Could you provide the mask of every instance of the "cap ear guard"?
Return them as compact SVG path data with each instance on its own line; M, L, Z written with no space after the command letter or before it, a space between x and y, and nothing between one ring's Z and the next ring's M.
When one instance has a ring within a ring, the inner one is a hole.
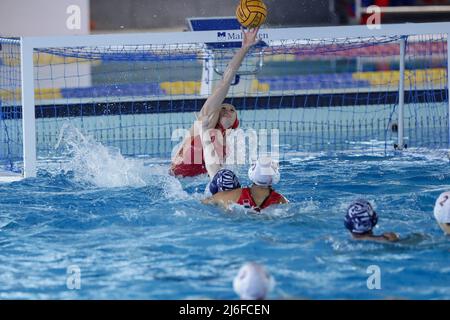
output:
M272 166L271 166L274 173L272 177L272 184L275 184L279 183L280 179L280 175L278 163L274 162L272 162Z
M253 182L255 182L256 178L255 177L255 171L256 173L255 167L256 169L256 164L252 164L249 169L248 171L248 175L249 179Z

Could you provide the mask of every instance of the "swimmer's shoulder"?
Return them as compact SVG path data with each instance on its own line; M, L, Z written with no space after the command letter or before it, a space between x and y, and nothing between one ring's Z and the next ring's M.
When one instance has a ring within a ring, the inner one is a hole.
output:
M401 239L400 238L396 233L391 232L387 232L380 235L360 235L354 234L352 233L353 238L357 240L366 240L380 242L389 243L393 242L397 242Z
M232 204L236 204L240 198L241 196L242 190L243 189L239 188L233 190L225 191L217 193L215 196L217 196L219 200L216 201L224 208L229 209Z
M239 188L231 190L216 193L214 196L217 200L221 200L227 202L236 202L238 201L240 197L242 192L242 188Z
M232 190L219 192L206 199L202 200L202 203L207 204L220 204L226 207L231 203L235 203L239 200L242 190L241 188L240 188Z
M289 200L282 194L276 191L275 191L277 195L279 200L278 201L279 204L285 204L289 203Z

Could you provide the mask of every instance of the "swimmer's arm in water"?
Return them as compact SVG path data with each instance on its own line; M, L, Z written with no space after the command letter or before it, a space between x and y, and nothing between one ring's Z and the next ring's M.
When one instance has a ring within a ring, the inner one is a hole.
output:
M228 209L229 205L235 203L236 203L239 198L242 191L242 189L238 188L240 189L237 189L226 191L219 192L212 196L203 200L202 201L203 204L209 204L218 205L225 209Z
M358 234L352 233L353 238L359 240L368 240L382 242L396 242L400 240L399 236L395 233L391 232L387 232L380 235L375 235L371 233L367 234L360 235Z
M379 237L381 237L387 241L391 242L395 242L400 240L400 239L399 235L393 232L385 232L387 233L382 233L384 234Z
M199 120L206 116L207 117L215 113L219 113L221 104L222 104L228 92L232 82L245 56L253 45L255 45L258 41L256 38L259 28L253 28L255 29L242 30L243 36L242 46L236 53L228 65L219 84L215 88L213 93L208 98L200 111Z

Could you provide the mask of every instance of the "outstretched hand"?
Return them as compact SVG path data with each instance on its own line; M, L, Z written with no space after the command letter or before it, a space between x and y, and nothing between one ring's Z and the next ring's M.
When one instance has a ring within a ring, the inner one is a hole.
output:
M384 234L383 232L383 237L387 239L389 241L397 241L399 240L399 236L395 233L391 232L385 232Z
M259 27L255 28L247 29L241 28L243 35L242 47L250 47L254 45L259 41L257 38L258 30L259 32Z

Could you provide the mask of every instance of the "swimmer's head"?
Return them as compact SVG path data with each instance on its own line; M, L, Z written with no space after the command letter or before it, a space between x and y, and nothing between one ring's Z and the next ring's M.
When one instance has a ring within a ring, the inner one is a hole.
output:
M211 181L209 185L209 187L211 194L216 194L217 192L231 190L236 189L241 187L241 186L237 177L234 173L233 171L226 169L220 169L215 175Z
M261 300L266 298L269 292L273 289L274 285L274 280L266 271L264 267L256 263L251 262L243 265L240 269L233 281L233 287L234 291L238 294L241 299L248 300Z
M434 209L434 215L441 229L448 235L450 235L450 191L446 192L444 192L437 198Z
M347 229L351 232L357 234L365 234L371 232L373 228L374 228L378 221L378 217L371 204L367 200L361 199L352 202L348 208L346 215L344 219L344 224Z
M279 182L280 178L280 174L277 162L273 161L270 157L260 157L255 163L250 166L248 173L249 178L254 184L259 186L268 187Z
M236 129L239 125L239 121L237 115L236 109L233 105L224 103L221 107L218 126L224 130L229 129Z

